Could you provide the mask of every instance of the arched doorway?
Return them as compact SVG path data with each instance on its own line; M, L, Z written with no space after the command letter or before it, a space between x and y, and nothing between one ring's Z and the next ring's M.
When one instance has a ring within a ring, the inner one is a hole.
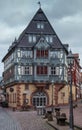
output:
M45 92L37 92L33 94L32 101L33 106L38 107L36 106L41 106L42 107L47 105L47 96Z

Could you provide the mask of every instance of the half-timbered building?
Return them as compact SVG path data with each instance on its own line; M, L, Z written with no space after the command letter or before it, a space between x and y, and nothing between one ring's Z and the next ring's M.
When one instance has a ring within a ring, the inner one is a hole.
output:
M44 106L51 106L52 104L52 99L53 101L53 105L57 105L58 103L58 93L61 89L65 87L67 83L67 63L68 45L66 44L62 44L61 40L59 38L48 20L45 14L41 8L39 8L29 24L20 35L18 39L15 39L15 40L9 48L8 52L3 59L2 62L4 62L4 69L3 76L6 89L8 102L10 107L21 107L25 101L29 105L33 107Z

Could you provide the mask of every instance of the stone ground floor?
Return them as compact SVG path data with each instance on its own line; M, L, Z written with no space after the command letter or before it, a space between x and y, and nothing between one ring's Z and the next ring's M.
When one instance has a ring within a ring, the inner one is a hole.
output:
M40 107L48 107L52 105L57 106L59 104L68 104L69 102L69 95L70 89L69 85L64 84L63 82L63 84L59 83L61 84L56 83L58 84L44 83L38 83L34 84L30 83L29 84L21 83L20 84L16 84L12 86L6 88L6 99L8 103L9 107L13 107L17 109L21 109L23 107L35 108ZM73 96L73 101L76 101L77 94L76 87L74 86L72 86Z

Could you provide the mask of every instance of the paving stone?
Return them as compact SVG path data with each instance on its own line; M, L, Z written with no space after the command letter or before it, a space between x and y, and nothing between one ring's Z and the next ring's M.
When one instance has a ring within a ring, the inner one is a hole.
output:
M43 116L37 115L37 112L35 111L19 112L20 111L16 112L18 111L13 112L12 110L6 109L5 110L5 111L1 109L0 110L0 130L54 130L54 128L49 125L46 120L41 117ZM81 127L82 129L82 104L78 104L78 107L74 109L74 124ZM66 113L67 118L69 118L69 108L68 106L66 107L61 107L61 113ZM60 130L67 130L70 128L67 126L62 126L64 127L58 126L55 125L57 125L56 120L55 120L51 122L53 126L54 124L55 126L56 127L60 128Z
M0 108L0 130L22 130L21 126L20 126L19 122L15 121L4 109Z

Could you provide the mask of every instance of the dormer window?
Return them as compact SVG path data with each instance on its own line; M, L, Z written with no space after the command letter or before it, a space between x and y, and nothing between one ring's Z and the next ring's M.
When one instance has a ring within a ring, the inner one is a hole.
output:
M37 23L37 29L44 29L44 24L40 22L41 23Z

